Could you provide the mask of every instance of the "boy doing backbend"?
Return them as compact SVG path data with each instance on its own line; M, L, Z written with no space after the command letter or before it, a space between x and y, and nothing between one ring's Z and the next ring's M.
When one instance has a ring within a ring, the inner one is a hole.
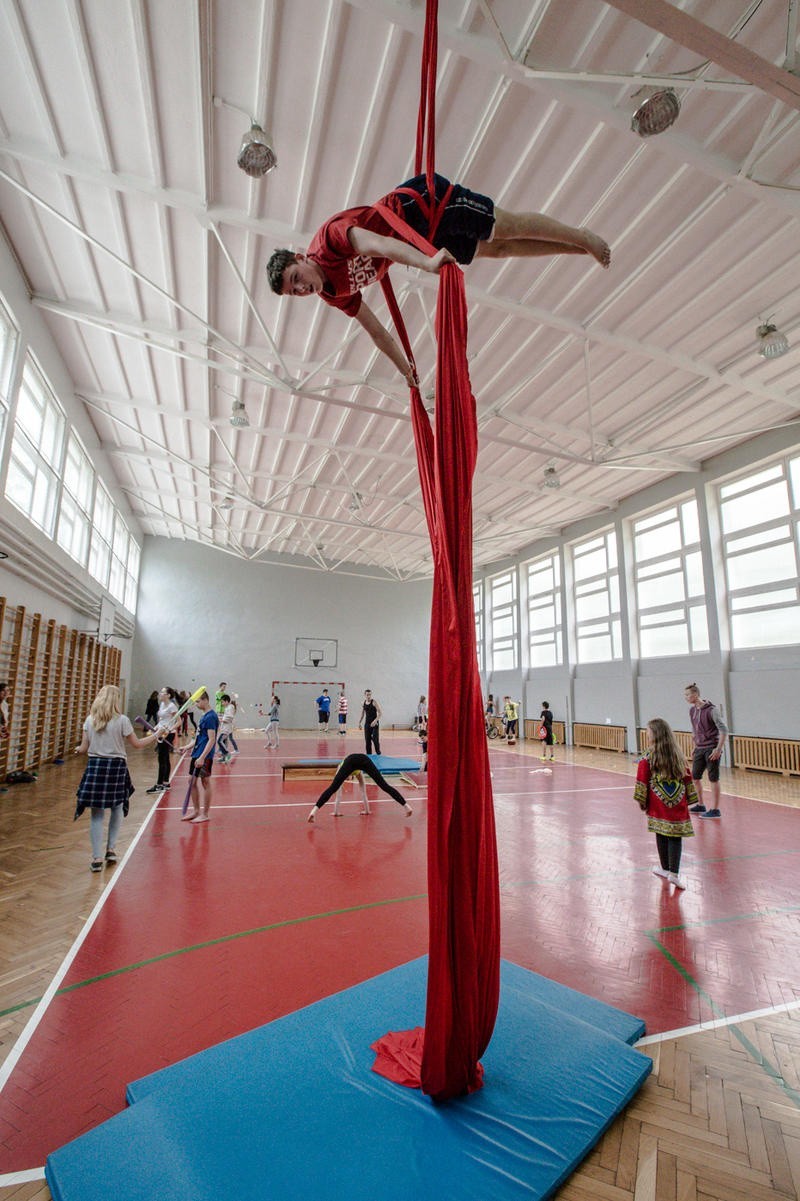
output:
M385 275L393 262L438 274L445 263L469 264L476 257L498 258L569 254L588 254L604 267L610 266L610 249L604 240L585 228L574 228L538 212L512 213L495 206L491 199L436 175L435 182L436 202L446 199L444 211L432 241L438 252L429 257L398 236L383 214L374 206L355 207L332 216L316 233L306 251L295 253L285 249L276 250L269 259L267 271L271 288L278 295L305 296L313 294L357 320L370 335L378 349L388 356L412 387L419 382L400 345L362 300L361 289ZM389 193L377 203L391 209L419 234L427 236L426 208L429 200L425 176L418 176Z

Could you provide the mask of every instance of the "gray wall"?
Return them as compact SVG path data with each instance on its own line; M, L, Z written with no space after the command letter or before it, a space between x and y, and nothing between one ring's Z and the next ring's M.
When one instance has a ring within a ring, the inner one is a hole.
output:
M249 563L199 544L149 537L144 539L129 711L140 713L150 691L164 684L186 689L204 684L212 691L223 679L239 697L239 726L259 724L253 706L268 702L272 680L308 680L308 688L281 688L282 724L288 728L310 728L316 725L315 698L322 689L311 681L326 681L335 701L337 681L345 681L353 725L357 722L365 687L371 688L383 707L383 726L410 726L420 693L427 693L428 636L431 593L429 582L402 583L312 571L299 567ZM338 666L331 669L294 667L295 638L311 636L338 640Z

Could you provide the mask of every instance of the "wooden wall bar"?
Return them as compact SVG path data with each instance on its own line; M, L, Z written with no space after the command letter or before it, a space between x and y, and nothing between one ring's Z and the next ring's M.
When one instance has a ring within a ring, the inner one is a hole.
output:
M35 770L44 763L67 756L80 739L82 726L94 697L104 684L120 684L121 652L117 647L100 644L95 635L69 628L39 614L28 614L23 606L14 606L0 596L0 678L9 684L9 737L0 742L0 781L4 781L10 770Z
M626 727L610 725L599 725L574 722L573 727L573 745L622 752L626 751Z

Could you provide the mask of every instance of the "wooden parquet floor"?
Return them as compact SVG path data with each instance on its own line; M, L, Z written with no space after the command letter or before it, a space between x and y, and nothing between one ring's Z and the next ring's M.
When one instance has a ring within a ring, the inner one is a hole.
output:
M654 1059L654 1072L634 1100L556 1197L560 1201L800 1201L800 1009L787 1008L779 1012L648 1043L645 1049ZM0 1063L8 1056L30 1015L30 999L43 994L100 896L105 881L88 873L88 836L85 824L70 821L80 764L73 762L44 770L36 786L18 786L0 797ZM147 751L130 754L131 773L138 788L118 846L123 854L150 810L152 798L144 792L153 779L153 758ZM42 1180L0 1186L0 1201L51 1201L51 1194ZM775 781L764 779L764 798L797 805L799 782L778 781L777 795L769 795ZM630 772L626 756L601 755L603 768ZM744 796L757 794L762 782L748 774L739 790ZM722 788L736 793L739 781L729 774ZM797 963L786 963L786 978L798 977ZM598 767L598 753L588 752L586 762ZM581 753L569 752L577 763Z

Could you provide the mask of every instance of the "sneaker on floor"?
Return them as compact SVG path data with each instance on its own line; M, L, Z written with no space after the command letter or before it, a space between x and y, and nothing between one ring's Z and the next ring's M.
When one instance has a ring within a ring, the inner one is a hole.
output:
M698 803L690 807L689 811L693 813L706 813L706 807L702 802L698 802Z
M653 874L659 877L666 879L670 879L670 873L666 870L660 867L661 866L657 866L652 868Z
M153 794L161 790L161 785L156 784L146 790L146 794Z
M94 873L98 873L102 871L104 864L102 859L96 859L91 861L90 867L90 871Z
M706 819L717 819L721 818L721 812L719 809L715 808L700 813L700 817Z
M669 873L669 881L678 889L685 890L687 886L685 878L675 873Z
M166 791L170 790L171 786L169 782L167 782L161 785L160 786L160 790L165 792Z
M106 864L112 865L118 863L117 853L112 849L106 850L105 860Z

